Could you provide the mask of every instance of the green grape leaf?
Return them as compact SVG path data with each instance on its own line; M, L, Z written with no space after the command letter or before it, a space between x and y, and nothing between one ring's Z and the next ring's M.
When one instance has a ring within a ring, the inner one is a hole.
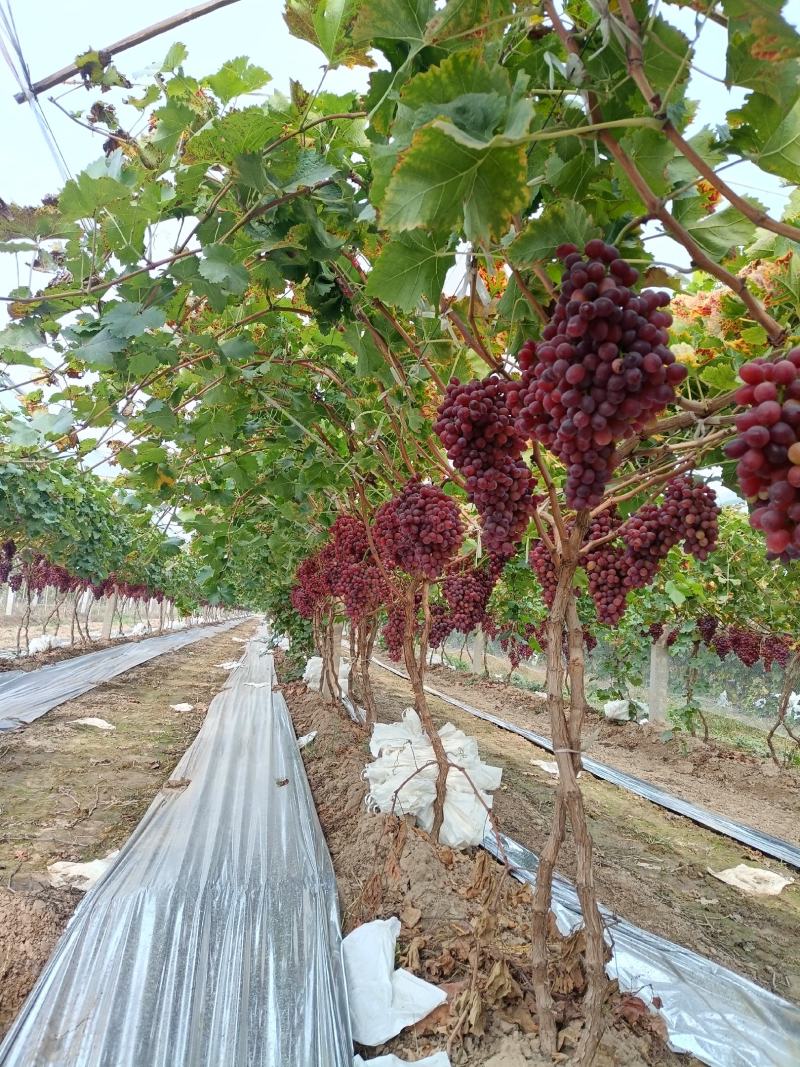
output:
M531 220L523 231L511 244L508 249L509 258L516 266L525 266L553 258L555 250L561 243L573 243L582 249L587 241L598 235L598 229L582 205L572 201L562 201L547 206L540 217Z
M225 63L216 74L205 79L205 84L209 86L218 98L225 104L236 97L252 92L257 89L261 88L270 81L271 77L266 70L250 63L247 57L241 56Z
M432 305L437 306L447 271L454 262L454 253L440 250L429 231L413 230L398 236L384 246L370 273L367 285L367 293L407 312L413 311L424 296Z
M402 231L426 227L439 230L463 228L468 239L499 238L508 230L514 214L524 209L528 202L526 155L522 145L474 145L460 143L435 123L416 132L408 149L402 153L389 181L380 211L381 221L389 230Z

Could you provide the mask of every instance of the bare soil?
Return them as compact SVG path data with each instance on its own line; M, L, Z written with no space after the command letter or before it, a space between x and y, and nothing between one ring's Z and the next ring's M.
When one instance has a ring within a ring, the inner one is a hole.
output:
M486 1067L545 1067L553 1062L540 1054L529 970L531 891L517 883L484 850L455 851L433 845L429 837L403 820L369 813L364 806L366 788L360 774L369 757L365 733L300 684L283 687L298 736L316 729L317 739L303 750L307 773L337 875L345 933L364 921L398 915L402 923L397 962L448 991L448 1002L415 1027L364 1055L390 1053L414 1060L449 1046L453 1064ZM607 1004L608 1028L595 1061L596 1067L695 1064L694 1060L668 1051L661 1020L647 1012L639 998L622 995L614 988ZM577 1003L584 986L580 936L555 939L549 964L558 982L563 1062L569 1063L580 1033ZM381 690L382 718L391 719L406 703Z
M631 723L610 723L601 714L589 712L584 733L584 749L592 758L641 778L681 798L791 842L800 845L800 769L791 766L780 770L771 760L743 752L732 746L676 733L670 741L663 741L659 730ZM490 712L549 738L550 726L543 695L530 693L478 677L474 678L437 666L427 672L427 683L481 710ZM378 668L384 678L392 676Z
M794 878L796 871L585 773L581 778L595 850L595 874L600 900L631 922L700 953L800 1004L800 885L790 885L777 897L751 897L715 879L708 870L720 871L744 862ZM553 806L555 779L531 763L532 759L552 760L552 756L524 740L430 696L430 708L436 723L452 722L478 740L483 760L504 768L502 789L496 794L494 808L501 830L538 854L548 833ZM471 686L445 670L430 672L429 684L479 707L548 734L540 706L521 694L480 682ZM392 721L412 702L409 683L375 666L373 672L381 720ZM638 750L619 749L615 760L596 744L591 754L648 778L647 764L638 762ZM744 776L715 793L717 810L732 814L751 810L746 797L727 810L728 798L749 787ZM574 879L574 856L569 835L559 859L560 871ZM663 785L672 788L669 762L660 764ZM717 777L701 778L699 771L694 783L710 790ZM615 726L587 723L587 734L599 727L601 737ZM758 779L748 764L722 760L722 766L744 767ZM623 735L632 739L641 728L622 726ZM762 827L777 833L784 827L771 827L765 814ZM687 788L686 796L700 799L699 791ZM515 712L510 702L520 700Z
M235 628L139 666L53 710L18 732L0 734L0 1031L0 1037L12 1021L82 894L71 889L53 889L48 882L47 865L59 860L88 861L122 846L197 733L210 701L229 675L215 664L241 656L244 645L233 639L250 638L257 624L252 619ZM71 719L101 717L116 726L114 732L69 725ZM195 706L190 713L173 712L169 705L186 702Z

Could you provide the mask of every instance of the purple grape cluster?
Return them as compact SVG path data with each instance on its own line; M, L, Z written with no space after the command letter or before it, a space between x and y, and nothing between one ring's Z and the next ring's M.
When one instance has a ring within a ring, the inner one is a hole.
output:
M414 478L398 494L376 511L373 527L373 536L378 551L388 564L398 567L415 578L433 580L437 579L462 542L464 530L456 503L437 486L425 484Z
M618 249L598 239L586 244L583 257L574 245L562 245L556 252L565 264L558 304L533 353L529 344L518 354L523 378L509 398L521 434L548 447L567 466L566 501L575 510L598 505L614 468L615 443L646 425L652 417L675 400L675 387L686 377L686 368L677 363L667 344L671 315L665 309L671 299L667 293L648 291L638 294L632 289L639 272L620 257Z
M5 582L8 580L16 551L16 543L12 540L6 540L0 547L0 583Z
M702 640L707 646L711 646L712 641L719 625L719 621L717 617L707 614L697 618L696 626Z
M531 472L521 457L526 441L516 428L507 398L516 386L493 374L484 379L461 383L456 377L449 382L434 428L446 449L448 457L465 478L468 497L479 513L486 549L492 555L503 560L511 558L525 532L536 503Z

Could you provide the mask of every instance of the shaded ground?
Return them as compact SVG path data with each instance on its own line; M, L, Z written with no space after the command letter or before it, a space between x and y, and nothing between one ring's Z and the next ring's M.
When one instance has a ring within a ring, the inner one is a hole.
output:
M449 1001L416 1027L364 1055L391 1053L414 1060L445 1047L459 1022L462 1028L449 1047L453 1064L475 1067L545 1067L553 1062L539 1053L529 974L531 895L529 889L516 883L483 849L460 852L434 846L426 835L398 819L370 814L364 807L365 786L360 773L369 758L365 734L299 683L283 688L298 736L317 729L317 739L303 750L304 761L338 879L345 932L365 921L399 915L403 925L398 945L398 963L447 990ZM594 1062L595 1067L642 1067L646 1065L690 1065L697 1061L671 1053L665 1045L662 1020L648 1014L640 1000L613 993L606 1013L609 1026ZM549 963L560 990L557 1001L563 1029L562 1062L570 1063L580 1031L575 1004L583 989L579 936L554 941ZM381 705L387 719L404 705L382 690Z
M209 702L229 675L215 664L240 657L244 646L239 642L255 633L256 623L250 620L229 631L151 660L51 711L20 731L0 735L0 987L0 1034L7 1029L81 895L70 889L51 889L45 868L57 860L85 861L106 855L125 841L199 729ZM114 732L69 725L70 719L100 717L115 725ZM173 712L169 705L186 702L195 706L190 713Z
M620 789L585 775L582 780L594 843L599 898L630 921L711 958L787 998L800 1003L800 885L791 885L778 897L749 897L710 876L708 868L718 871L744 862L795 877L797 872ZM552 811L555 780L530 762L553 757L526 741L431 697L430 708L437 723L450 721L477 738L483 760L504 767L503 785L494 802L500 829L538 853L546 837ZM736 817L756 814L756 799L745 795L752 781L754 797L759 795L760 767L719 758L721 766L695 771L690 759L681 755L680 777L687 796ZM659 768L656 743L641 740L639 727L617 727L597 721L587 724L587 734L599 733L590 754L681 793L673 761L678 764L678 755L666 753ZM430 671L429 683L478 707L548 734L541 706L526 694L485 683L465 684L450 671ZM373 671L382 719L396 718L411 701L408 682L375 667ZM760 818L746 820L797 841L797 825L791 826L791 814L770 826L766 796ZM569 836L558 865L565 875L574 878L574 859ZM785 792L774 804L796 804L796 783L769 782Z

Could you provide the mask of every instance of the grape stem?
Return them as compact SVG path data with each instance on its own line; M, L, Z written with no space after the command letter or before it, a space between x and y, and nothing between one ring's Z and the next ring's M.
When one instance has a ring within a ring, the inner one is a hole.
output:
M771 218L767 213L756 208L732 189L685 139L664 113L660 96L651 85L645 71L640 25L629 0L619 0L619 9L627 28L626 45L628 72L652 111L654 116L663 120L663 131L669 140L707 182L744 216L756 225L794 241L800 241L800 228Z

